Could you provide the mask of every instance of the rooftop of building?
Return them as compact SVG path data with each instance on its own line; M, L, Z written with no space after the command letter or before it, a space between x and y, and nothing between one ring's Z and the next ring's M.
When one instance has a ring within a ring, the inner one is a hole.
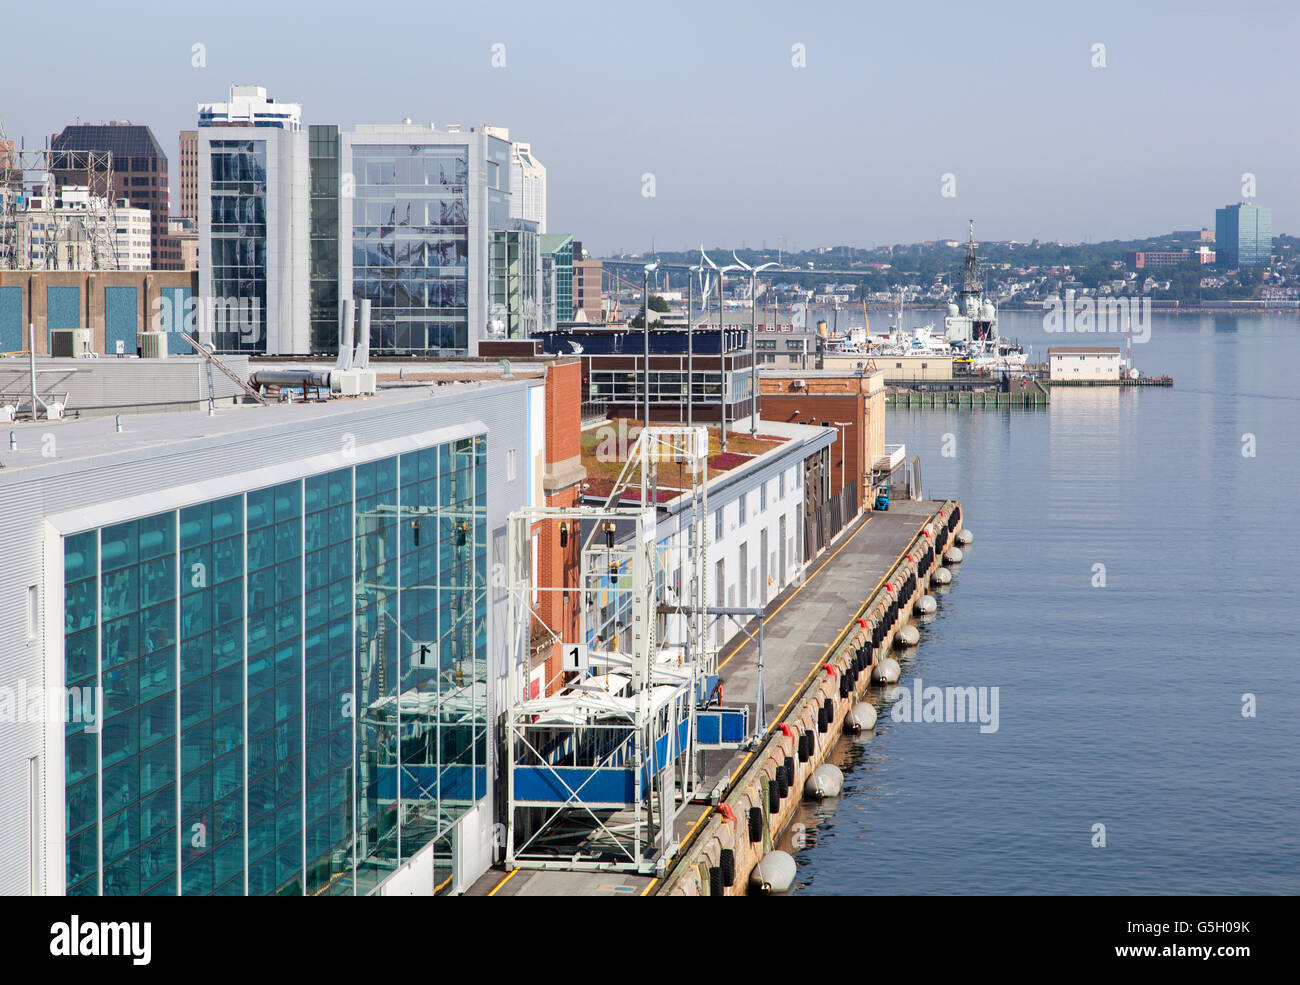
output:
M158 166L165 167L167 156L148 126L127 121L114 121L103 124L76 124L67 126L51 140L51 148L57 150L84 150L111 151L114 170L119 171L131 170L130 162L123 159L135 157L155 157Z
M709 439L708 478L710 483L740 473L793 442L801 442L836 430L814 425L796 424L760 419L754 436L750 436L748 417L735 422L727 431L727 450L723 452L721 429L715 426L707 427ZM623 470L641 427L639 420L616 417L585 427L582 436L582 464L588 475L581 488L583 497L603 500L610 495ZM691 483L685 462L660 462L658 469L657 504L666 505L689 493ZM640 466L632 466L626 479L635 487L640 481ZM637 501L640 491L634 488L622 496L624 500Z
M36 470L142 449L183 443L242 438L267 429L277 429L306 422L321 426L359 414L385 413L399 407L406 409L419 402L458 397L479 390L498 389L533 382L526 378L458 381L452 385L381 388L377 396L218 407L211 417L206 411L96 418L12 422L4 427L8 434L0 443L0 485ZM436 411L430 414L430 428L456 422L439 419ZM10 450L9 434L17 448Z
M571 246L574 234L566 233L544 233L539 235L540 252L546 254L555 252L566 246Z
M1049 354L1074 354L1119 355L1122 350L1117 347L1059 346L1055 346L1048 349Z
M866 370L850 369L811 369L803 370L791 368L773 368L760 367L759 373L761 377L784 379L818 379L835 380L847 378L884 376L884 369ZM847 355L865 355L856 353Z

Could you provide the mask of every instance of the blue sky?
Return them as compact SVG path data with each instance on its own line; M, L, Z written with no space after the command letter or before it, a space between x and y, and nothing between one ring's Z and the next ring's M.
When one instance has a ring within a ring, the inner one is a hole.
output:
M593 253L720 244L859 245L964 237L966 218L975 217L978 238L1100 240L1212 225L1214 208L1240 199L1243 172L1256 175L1258 203L1272 208L1274 233L1300 230L1296 121L1298 8L1278 3L895 3L444 3L224 2L190 10L171 3L71 3L61 5L57 27L29 22L30 40L10 34L0 72L0 113L10 137L37 141L71 122L125 119L149 124L170 155L175 185L177 131L193 126L196 102L222 100L231 82L263 84L277 99L302 103L305 122L341 124L399 121L501 125L530 143L549 171L550 229L575 233ZM204 44L206 67L191 67L194 44ZM1093 45L1105 44L1105 68L1093 68ZM944 174L955 176L955 197L940 194ZM794 45L804 45L806 67L794 67ZM654 174L654 197L641 194L646 173ZM505 67L491 64L496 44L504 45Z

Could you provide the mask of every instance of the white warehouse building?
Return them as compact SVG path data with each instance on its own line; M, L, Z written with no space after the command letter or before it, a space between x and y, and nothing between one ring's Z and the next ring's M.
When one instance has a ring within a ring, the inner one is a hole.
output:
M1121 349L1114 347L1050 347L1049 352L1049 364L1050 380L1063 382L1078 381L1111 381L1120 379L1122 371L1122 358Z

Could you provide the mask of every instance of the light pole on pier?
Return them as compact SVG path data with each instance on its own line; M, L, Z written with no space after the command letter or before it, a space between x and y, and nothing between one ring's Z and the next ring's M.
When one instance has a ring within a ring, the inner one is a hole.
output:
M643 384L644 410L643 427L648 428L650 424L650 364L649 319L649 280L650 274L656 272L659 266L658 260L644 266L643 279L643 328L644 350Z
M778 265L776 262L769 262L756 267L751 267L738 259L733 251L733 258L740 267L750 272L751 280L751 438L756 437L758 412L757 351L756 290L756 277L759 272Z

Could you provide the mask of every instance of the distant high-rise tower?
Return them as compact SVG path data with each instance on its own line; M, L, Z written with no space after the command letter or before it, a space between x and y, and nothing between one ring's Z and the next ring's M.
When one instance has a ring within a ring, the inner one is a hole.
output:
M179 135L180 166L179 173L180 217L197 220L198 216L198 135L196 130L183 130Z
M309 134L301 125L301 106L268 99L264 87L232 86L228 103L199 104L197 137L199 254L200 260L201 333L220 351L302 355L310 351L309 277ZM256 324L248 324L248 311L256 311Z
M107 124L67 126L51 140L52 151L107 151L111 153L112 179L107 188L92 183L89 193L118 200L128 199L131 206L149 210L152 266L161 270L170 211L170 199L168 159L148 126L133 124L128 121L115 121ZM58 184L83 184L86 175L65 174L55 171Z
M1256 267L1266 265L1270 259L1272 243L1271 222L1271 210L1247 203L1241 203L1216 209L1216 240L1215 245L1217 265L1222 268Z
M530 143L517 143L512 145L511 186L511 217L537 222L539 233L546 233L547 195L547 170L532 153Z
M510 209L511 218L536 222L538 234L546 234L547 192L547 173L545 167L532 152L530 143L511 142L510 183L511 204ZM481 131L503 140L510 140L508 127L484 126Z

